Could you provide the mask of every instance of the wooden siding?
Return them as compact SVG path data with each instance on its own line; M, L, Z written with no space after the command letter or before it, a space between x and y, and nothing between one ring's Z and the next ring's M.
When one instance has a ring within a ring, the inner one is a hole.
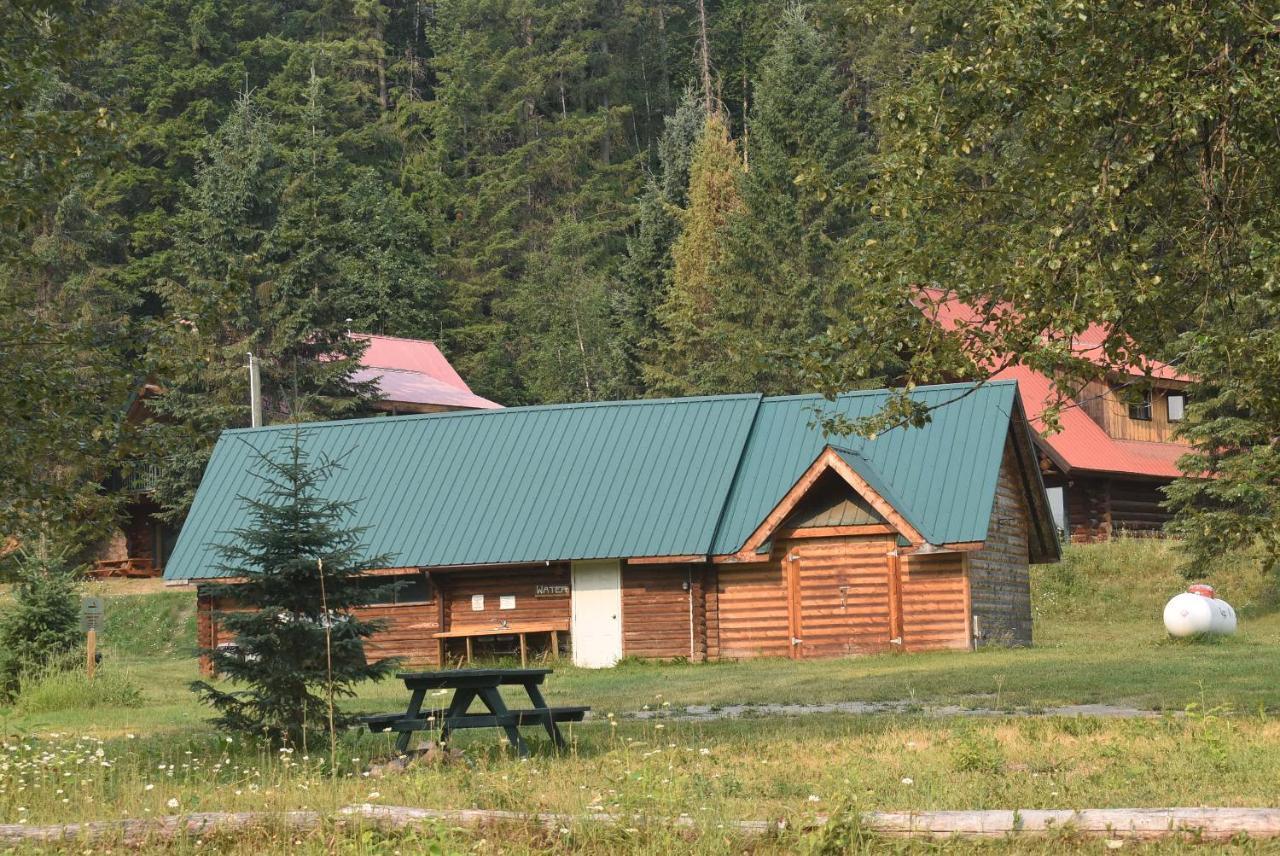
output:
M1166 395L1171 391L1181 393L1181 389L1152 388L1151 393L1151 420L1139 420L1130 418L1128 402L1105 382L1093 381L1086 385L1077 396L1081 408L1110 436L1117 439L1167 443L1182 443L1173 433L1175 424L1169 421Z
M892 626L890 607L890 566L888 554L895 543L887 536L864 537L826 537L786 540L775 543L768 562L717 566L716 605L718 611L715 640L708 645L711 656L727 659L761 656L816 657L883 650L890 645ZM802 640L798 646L792 646L793 637Z
M720 569L713 564L709 564L703 569L702 585L705 622L705 657L713 661L721 658L721 632L720 628L721 618L719 586Z
M705 656L705 606L702 595L703 566L699 564L674 564L670 565L624 565L622 573L622 619L624 656L660 659L687 658L699 660ZM691 582L690 590L685 590L685 582Z
M1165 496L1161 489L1171 482L1160 480L1133 480L1111 479L1108 485L1108 498L1111 532L1115 534L1160 535L1164 525L1172 518L1173 514L1162 506Z
M407 667L439 666L439 644L432 634L461 627L494 627L505 618L512 626L549 621L569 621L570 607L569 594L535 598L535 586L541 584L570 584L567 566L557 565L550 568L431 573L430 600L416 603L381 604L355 610L361 618L384 621L386 626L368 642L367 649L371 657L399 657ZM215 603L211 597L197 592L197 637L200 648L212 648L231 639L218 628L216 612L234 609L234 604L224 601ZM501 595L515 595L516 609L500 610ZM449 659L459 656L464 644L461 640L450 640ZM474 594L484 594L484 610L471 610ZM211 667L206 658L201 661L202 672L209 674ZM531 647L544 643L536 637L530 637ZM566 643L570 635L567 631L559 635ZM688 649L686 621L685 628L685 655Z
M1030 644L1032 639L1029 573L1028 510L1011 442L1007 441L986 543L983 549L970 555L968 560L974 637L978 644Z
M818 538L781 542L779 548L788 548L782 559L790 562L795 635L801 640L798 653L804 657L823 657L884 650L889 646L891 637L890 578L888 554L894 547L894 541L886 537Z
M964 553L948 553L905 557L901 563L901 600L903 649L909 651L949 649L966 649L970 647L967 580Z
M358 609L357 614L361 619L382 621L386 626L365 645L369 659L386 658L399 658L403 666L410 667L434 666L439 664L437 646L432 634L440 630L437 606L434 601L430 603L382 605Z
M823 527L883 524L884 520L865 499L860 496L841 478L834 472L828 471L822 475L804 498L778 528L782 530Z
M721 660L768 656L790 657L791 653L787 589L777 545L769 561L738 565L722 565L717 568L718 636L717 655Z
M571 585L568 565L553 565L548 568L538 569L463 571L447 574L433 575L445 598L446 630L456 630L460 627L494 627L504 619L511 624L568 621L570 617L570 595L566 593L542 598L534 597L537 585ZM500 610L500 598L504 595L515 596L515 609ZM472 597L481 594L484 598L483 611L472 610Z

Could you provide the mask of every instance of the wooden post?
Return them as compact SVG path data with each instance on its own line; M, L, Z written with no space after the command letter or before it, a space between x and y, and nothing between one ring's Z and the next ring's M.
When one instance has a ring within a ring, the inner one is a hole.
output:
M521 666L523 667L527 667L527 640L526 633L522 632L519 635Z
M905 621L903 613L901 567L901 560L899 555L896 541L891 541L888 553L888 581L889 603L890 633L890 651L896 643L898 650L906 650L905 641Z
M559 651L559 638L558 631L553 629L551 632L551 641L552 657L554 660L558 660L560 656Z
M471 636L465 636L466 659L469 666L472 662L473 656L473 640Z
M87 630L86 657L87 675L88 679L92 681L95 677L96 665L96 630L92 627Z

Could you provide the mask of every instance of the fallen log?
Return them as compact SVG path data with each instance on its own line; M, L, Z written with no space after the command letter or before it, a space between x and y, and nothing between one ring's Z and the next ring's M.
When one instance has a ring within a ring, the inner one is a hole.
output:
M861 828L873 835L942 839L1037 836L1065 832L1078 836L1146 840L1181 838L1203 841L1225 841L1241 836L1257 839L1280 838L1280 808L1192 808L871 812L861 815ZM53 825L0 824L0 843L13 844L105 839L132 846L176 839L272 828L307 832L321 827L327 818L315 811L288 812L219 812ZM435 825L470 828L515 824L534 825L553 831L585 824L633 827L651 825L697 830L700 825L693 818L655 819L599 813L589 814L530 813L479 809L438 809L364 804L343 807L329 820L392 830ZM731 831L750 839L786 830L786 822L749 820L716 824L717 831ZM827 817L816 817L804 827L815 830L827 823Z

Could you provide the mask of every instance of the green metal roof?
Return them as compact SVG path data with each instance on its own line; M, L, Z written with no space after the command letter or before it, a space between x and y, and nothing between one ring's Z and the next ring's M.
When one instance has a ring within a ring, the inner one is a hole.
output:
M917 387L911 397L930 405L942 405L932 412L930 422L922 428L899 427L870 440L854 437L825 438L817 424L819 413L839 413L852 420L879 412L890 394L886 389L842 394L833 403L817 395L767 398L761 402L733 490L729 498L711 552L717 554L735 553L828 444L859 454L866 467L855 468L866 478L868 466L879 478L867 480L934 544L985 540L1009 422L1015 406L1016 383L994 381L971 391L972 383Z
M834 404L816 396L771 398L749 395L545 406L314 423L301 426L303 444L312 456L342 457L343 467L323 486L326 495L354 502L353 524L366 527L369 552L394 554L397 567L484 565L600 558L734 553L829 442L816 426L816 409L833 408L852 418L874 412L889 394L882 390L841 396ZM894 429L871 441L839 437L859 472L935 543L984 540L1017 385L993 382L961 398L966 385L919 388L912 394L930 403L952 402L936 411L928 427ZM164 576L171 581L218 576L216 547L249 521L240 497L261 489L253 473L259 456L292 443L293 425L226 431L217 444Z

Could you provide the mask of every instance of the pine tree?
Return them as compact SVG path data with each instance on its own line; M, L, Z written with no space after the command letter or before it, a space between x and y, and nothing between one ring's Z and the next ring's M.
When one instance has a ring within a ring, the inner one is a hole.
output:
M692 90L687 90L684 99L674 114L666 118L666 129L658 144L659 166L657 175L650 178L639 200L636 227L627 240L625 257L619 273L620 287L615 310L619 320L617 346L622 375L622 395L633 398L644 391L643 366L654 362L659 333L658 308L669 290L673 269L672 248L679 233L679 211L687 202L690 162L698 136L707 121L701 102Z
M657 314L662 331L653 361L645 367L645 377L651 391L661 394L678 395L737 391L720 371L727 349L736 346L735 336L721 321L720 313L726 297L718 269L725 257L726 224L742 204L737 185L742 173L737 147L730 138L723 116L709 116L693 153L689 177L688 207L681 212L681 231L672 249L673 267L670 286Z
M149 356L162 393L152 404L159 419L148 427L152 442L145 453L159 462L155 494L173 520L183 516L220 430L248 424L247 354L253 352L260 362L265 420L298 421L358 414L376 392L372 384L352 382L351 375L363 345L346 335L351 327L402 334L429 333L435 325L438 289L425 249L424 224L372 170L349 163L327 131L323 81L313 75L300 116L285 134L252 97L244 97L217 135L177 220L173 276L160 286L167 314L155 323Z
M854 293L841 267L843 248L865 223L859 190L866 175L866 144L843 97L845 85L837 73L835 58L826 38L807 19L804 7L791 7L783 16L772 47L761 63L748 127L752 148L749 168L741 181L743 205L731 220L723 273L731 303L722 309L731 326L747 331L734 355L738 364L724 368L737 386L772 393L798 392L799 379L792 365L808 340L823 331L833 318L847 316Z
M1271 569L1280 568L1280 446L1275 442L1280 432L1280 286L1272 273L1259 287L1200 319L1203 329L1185 334L1180 344L1187 357L1181 368L1200 378L1191 391L1185 420L1177 425L1179 434L1194 446L1179 465L1186 476L1165 489L1176 516L1168 528L1185 539L1188 549L1187 575L1202 576L1216 558L1262 546Z
M582 395L581 363L523 353L528 346L541 347L537 338L526 334L541 322L523 314L530 290L580 289L580 284L547 279L547 270L581 271L597 291L612 279L632 215L630 203L637 189L639 155L625 131L629 116L618 70L628 57L620 44L610 41L607 9L539 0L516 2L449 0L437 6L436 51L437 86L436 141L448 180L449 210L445 213L451 250L447 277L454 284L451 306L459 368L477 390L507 404L558 398L575 388ZM592 269L582 269L577 260L553 258L567 243L559 225L566 220L592 229ZM541 367L532 385L527 385L519 367L536 363ZM609 306L609 294L598 293L577 305ZM563 365L564 375L543 372L552 365ZM561 341L555 337L545 345L553 352ZM594 354L587 359L597 363L609 355Z
M305 432L295 428L291 440L261 454L257 476L262 486L259 495L244 499L250 523L233 533L232 541L219 546L221 577L241 579L241 583L209 585L210 596L235 603L237 608L218 615L217 620L234 638L234 647L203 650L218 674L245 688L224 690L199 680L191 685L201 700L219 712L214 722L224 730L265 736L276 742L304 745L307 736L346 726L352 718L333 707L333 699L353 696L358 682L384 678L396 665L392 659L367 660L364 644L382 625L359 618L353 611L385 598L394 586L372 585L365 571L390 565L391 556L368 554L362 540L363 529L348 526L352 504L324 498L324 483L342 468L339 459L312 459L303 447Z
M80 602L76 569L67 566L62 557L52 555L45 549L33 554L23 554L17 565L16 582L12 589L13 601L0 618L0 697L12 697L24 676L59 663L80 646Z

